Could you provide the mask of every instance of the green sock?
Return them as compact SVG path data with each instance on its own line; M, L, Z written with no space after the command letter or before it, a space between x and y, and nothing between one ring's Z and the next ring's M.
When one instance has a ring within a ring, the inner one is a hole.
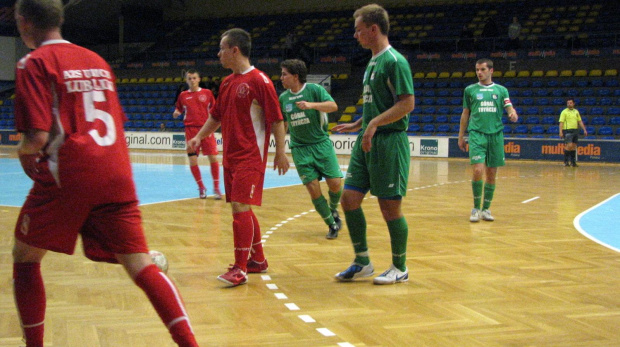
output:
M408 226L406 221L404 217L396 219L387 222L388 229L390 234L392 254L392 260L394 265L401 271L405 271L406 267L405 263L406 261L406 254L408 235Z
M367 265L370 263L366 237L366 222L362 207L351 211L346 211L344 212L347 225L356 256L354 261L362 265Z
M493 184L485 183L484 188L484 200L482 210L489 209L493 198L495 187L497 185Z
M481 180L477 181L472 181L472 185L474 204L474 208L479 209L481 204L483 188L483 183L485 183Z
M335 222L330 209L328 205L327 201L324 196L321 195L319 198L312 200L312 202L316 210L323 219L325 223L329 226L330 226L335 223Z
M329 205L331 210L336 210L338 205L339 204L342 193L342 189L338 190L340 191L334 193L334 192L328 190L329 200Z

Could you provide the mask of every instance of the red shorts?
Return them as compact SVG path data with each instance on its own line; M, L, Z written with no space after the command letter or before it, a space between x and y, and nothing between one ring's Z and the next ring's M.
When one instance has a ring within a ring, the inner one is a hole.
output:
M264 173L254 169L244 168L237 168L231 169L224 167L224 183L227 202L237 202L257 206L261 206L264 181Z
M199 148L196 152L198 156L202 150L202 155L217 155L218 151L215 137L212 133L210 136L203 139ZM202 127L190 126L186 126L185 129L186 141L188 141L197 135L201 128Z
M74 254L78 234L82 234L82 240L85 256L91 260L117 263L114 254L148 253L148 248L142 227L140 213L137 200L132 201L103 204L95 204L85 195L69 194L64 190L51 186L43 187L40 183L35 183L26 200L19 215L15 229L15 238L31 246L57 252L69 254Z

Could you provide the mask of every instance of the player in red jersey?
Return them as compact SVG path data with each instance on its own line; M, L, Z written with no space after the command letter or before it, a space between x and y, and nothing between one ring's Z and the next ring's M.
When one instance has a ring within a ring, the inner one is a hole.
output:
M217 278L233 287L247 282L246 273L266 272L268 266L262 247L259 223L251 208L252 205L261 206L264 177L267 160L269 138L273 128L276 145L274 167L281 175L286 173L290 165L284 151L285 129L277 95L272 82L265 74L250 64L251 37L244 29L235 28L227 31L222 36L218 56L224 68L231 69L233 73L225 78L221 83L217 100L211 115L196 137L190 140L188 146L192 148L197 148L201 140L210 135L221 125L223 144L224 181L226 193L226 201L232 204L235 263L227 273L221 275Z
M46 299L40 264L47 251L73 254L79 233L82 237L84 252L89 259L122 264L132 279L146 294L178 345L186 347L198 346L180 295L172 282L151 260L141 223L141 219L128 152L124 139L123 125L126 119L116 93L115 77L107 63L93 52L62 39L60 28L64 18L63 5L60 0L17 0L15 14L18 29L25 44L34 50L18 62L16 72L15 116L17 130L23 135L17 153L23 169L34 182L20 213L15 228L13 283L17 309L27 347L43 347L43 342Z
M200 74L195 69L191 69L186 72L186 82L189 89L180 93L177 99L173 115L174 119L184 113L185 115L184 120L186 140L193 138L208 119L210 111L216 102L212 92L199 86L200 80ZM201 149L204 156L207 155L210 163L214 186L214 196L216 200L221 200L221 193L219 187L219 163L216 157L218 153L216 141L213 134L208 137L203 139L200 146L195 150L187 147L190 169L199 187L200 198L206 198L206 189L202 181L200 170L198 164L198 155Z

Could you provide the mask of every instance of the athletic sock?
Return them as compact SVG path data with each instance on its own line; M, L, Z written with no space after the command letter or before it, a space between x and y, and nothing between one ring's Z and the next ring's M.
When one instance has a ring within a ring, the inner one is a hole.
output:
M214 162L210 164L211 174L213 179L214 191L214 192L219 194L220 193L219 184L219 172L220 174L219 166L219 162Z
M484 210L489 209L493 198L495 187L497 185L488 183L485 182L484 189L484 200L482 209Z
M390 235L392 254L392 261L394 265L401 271L406 271L406 254L408 235L408 226L405 218L402 217L397 219L389 221L387 223L388 228Z
M193 165L195 166L190 166L190 169L194 178L200 189L204 189L204 187L201 176L200 170L198 165Z
M344 211L346 222L354 249L355 254L356 256L354 261L362 265L368 265L370 262L368 253L368 249L366 237L366 223L365 216L361 207L351 211Z
M318 213L323 219L325 223L329 226L333 225L335 222L333 217L329 206L328 205L327 201L323 195L321 195L316 199L312 200L313 206L314 204L315 209Z
M328 190L329 200L329 206L331 210L336 210L340 201L340 200L342 193L342 189L341 189L337 192L333 192Z
M138 273L135 279L135 283L144 291L163 322L168 329L173 339L179 346L190 347L198 346L193 333L190 322L180 295L172 281L153 264L146 267Z
M573 164L576 163L576 150L573 150L569 151L571 161Z
M564 150L564 163L567 164L569 163L570 153L570 151L566 150Z
M472 181L472 185L473 197L474 208L479 209L480 207L481 202L482 198L483 186L484 182L481 180L477 181Z
M13 270L13 283L15 300L25 339L28 347L43 347L44 326L44 322L46 306L46 298L44 285L40 269L40 263L14 263Z
M251 250L251 257L255 262L261 263L265 261L265 256L263 250L261 235L260 226L257 218L252 210L250 209L253 226L253 236Z
M234 243L235 265L239 267L245 272L247 271L247 263L249 255L253 242L253 236L254 232L253 229L252 210L233 214L233 229Z

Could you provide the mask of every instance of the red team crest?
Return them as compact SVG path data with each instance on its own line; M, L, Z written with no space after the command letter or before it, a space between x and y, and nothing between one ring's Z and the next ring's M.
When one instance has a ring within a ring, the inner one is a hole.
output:
M203 103L207 101L207 96L202 94L199 97L199 101Z
M248 84L246 83L243 83L239 84L236 91L238 99L239 98L245 98L249 95L250 89Z

